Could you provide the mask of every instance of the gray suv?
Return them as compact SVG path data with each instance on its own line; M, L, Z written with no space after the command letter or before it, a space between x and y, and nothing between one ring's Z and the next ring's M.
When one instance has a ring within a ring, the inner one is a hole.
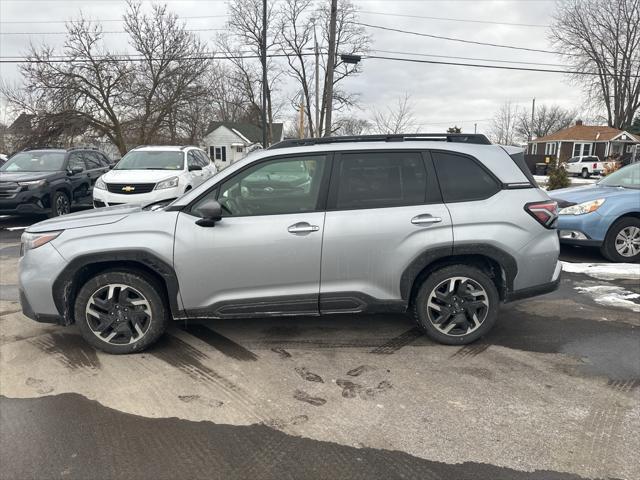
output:
M67 215L33 225L23 235L19 270L21 303L25 315L35 320L69 325L75 323L88 343L104 351L117 354L144 350L161 336L170 320L179 320L385 312L410 312L424 332L439 343L460 345L471 342L486 334L495 322L500 303L550 292L557 287L560 275L558 235L554 229L557 208L544 191L538 188L519 153L490 143L483 135L414 135L347 137L286 141L241 160L169 204L112 207Z

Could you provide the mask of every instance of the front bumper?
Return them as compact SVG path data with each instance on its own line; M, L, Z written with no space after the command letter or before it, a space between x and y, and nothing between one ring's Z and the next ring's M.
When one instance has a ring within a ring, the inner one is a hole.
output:
M112 193L108 191L94 188L93 193L93 204L95 208L125 204L137 204L146 205L164 200L174 199L180 196L180 187L176 187L167 189L155 190L147 193L137 194L120 194Z
M566 244L588 246L600 246L604 240L607 230L603 217L597 211L581 215L559 215L557 225L560 242Z
M57 308L53 296L53 283L67 263L57 250L49 243L35 249L29 250L18 261L18 279L21 305L24 313L27 317L40 322L53 323L64 323L61 313Z
M5 215L36 214L45 214L50 211L49 200L49 194L38 190L27 190L19 192L11 198L0 198L0 214Z

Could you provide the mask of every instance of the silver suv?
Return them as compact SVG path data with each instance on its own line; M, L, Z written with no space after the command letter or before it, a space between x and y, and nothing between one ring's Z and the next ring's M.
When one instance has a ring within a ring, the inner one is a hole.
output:
M556 205L535 183L518 152L489 143L483 135L422 135L347 137L286 141L239 161L168 205L120 206L72 214L35 224L24 233L19 271L21 304L25 315L38 321L68 325L76 323L87 342L109 353L128 353L145 349L160 337L170 320L209 319L375 312L411 312L419 326L437 342L459 345L472 342L488 332L495 322L500 303L550 292L558 286L560 271L558 237L555 230Z

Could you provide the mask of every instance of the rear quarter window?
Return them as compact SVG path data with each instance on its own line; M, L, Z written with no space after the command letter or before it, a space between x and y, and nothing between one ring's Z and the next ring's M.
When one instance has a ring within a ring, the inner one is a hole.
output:
M450 152L431 152L442 192L444 202L449 203L481 200L491 197L502 188L493 175L476 160L468 156Z

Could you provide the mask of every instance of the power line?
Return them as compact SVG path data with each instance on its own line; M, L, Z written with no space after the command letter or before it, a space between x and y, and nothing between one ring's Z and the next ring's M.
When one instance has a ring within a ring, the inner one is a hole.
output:
M475 41L429 34L405 30L358 22L354 22L355 24L371 28L419 36L445 40L464 43L488 46L511 49L554 54L558 55L559 53L554 51L539 49L492 43Z
M551 66L566 67L566 64L535 62L492 59L472 57L467 57L421 53L413 52L396 51L375 49L370 51L374 52L416 56L440 58L456 59L463 60L482 61L499 63L518 64L536 65L545 66Z
M498 65L474 64L454 62L449 62L407 58L389 57L381 56L367 55L362 58L396 61L415 63L437 64L444 65L463 66L468 67L481 68L496 69L520 71L567 74L576 75L598 76L601 74L594 72L549 69L542 69L522 67L517 67ZM639 79L640 75L629 75L631 77ZM608 75L615 77L620 77L620 75L612 74Z
M524 27L546 28L550 25L520 23L502 22L482 20L463 19L443 17L423 16L418 15L396 14L384 12L377 12L360 10L358 13L372 15L379 15L397 17L421 19L437 20L446 21L469 23L500 25Z
M65 24L73 20L20 20L18 21L0 21L0 24L42 24L61 23ZM178 19L200 19L221 18L225 18L229 16L225 14L226 15L218 15L196 16L179 16ZM124 20L121 18L119 19L85 19L83 20L89 23L94 23L121 22Z
M59 31L61 32L0 32L0 35L66 35L70 32L64 31L65 32ZM227 29L221 28L204 28L202 29L186 29L183 31L190 32L194 32L217 31L227 31ZM102 31L101 34L121 34L130 33L125 31Z

